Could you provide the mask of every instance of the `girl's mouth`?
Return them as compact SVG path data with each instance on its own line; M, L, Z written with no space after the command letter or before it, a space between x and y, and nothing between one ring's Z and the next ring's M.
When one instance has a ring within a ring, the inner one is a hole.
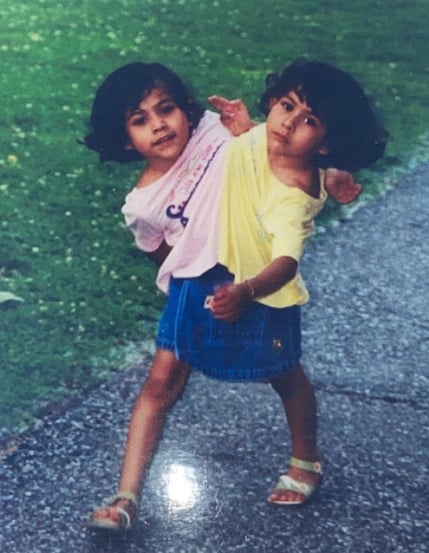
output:
M288 141L288 136L280 133L278 132L273 131L273 136L275 140L283 144L288 144L289 140Z
M283 140L283 141L287 140L287 134L283 134L283 133L277 131L273 131L273 133L279 140Z
M176 136L173 134L168 134L170 135L166 135L156 140L154 143L155 146L163 144L172 140Z

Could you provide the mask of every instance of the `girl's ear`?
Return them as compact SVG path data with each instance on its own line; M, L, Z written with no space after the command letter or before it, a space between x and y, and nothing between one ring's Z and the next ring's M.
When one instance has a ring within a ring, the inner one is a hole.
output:
M196 108L197 108L195 100L190 97L187 99L187 103L191 110L187 110L186 115L186 116L188 123L189 128L191 128L194 126L196 117Z

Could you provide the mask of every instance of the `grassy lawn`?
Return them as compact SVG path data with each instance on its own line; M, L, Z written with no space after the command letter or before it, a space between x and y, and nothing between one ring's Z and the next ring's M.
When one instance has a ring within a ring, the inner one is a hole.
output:
M123 366L129 342L151 339L163 299L154 286L155 269L133 247L131 234L124 227L120 211L124 196L131 187L139 166L100 165L95 155L76 143L84 134L95 88L106 74L122 64L136 60L159 61L173 68L191 83L202 100L212 93L243 98L253 111L266 74L303 55L330 61L352 72L374 97L392 137L385 160L358 176L365 185L364 201L375 197L398 180L400 173L425 155L429 110L427 45L429 41L429 6L427 0L361 0L357 2L305 0L215 0L206 2L199 0L26 0L16 3L0 0L0 36L2 107L0 114L0 378L0 428L29 424L41 403L83 390ZM327 217L337 217L341 214L331 208ZM8 299L3 293L13 294L23 301Z

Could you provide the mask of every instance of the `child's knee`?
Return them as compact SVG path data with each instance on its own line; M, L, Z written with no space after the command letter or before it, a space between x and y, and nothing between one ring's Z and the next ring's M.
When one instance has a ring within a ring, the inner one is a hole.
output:
M189 373L189 368L178 362L167 370L159 370L154 366L148 376L143 387L142 396L158 404L163 407L167 407L177 399L181 394L186 384Z

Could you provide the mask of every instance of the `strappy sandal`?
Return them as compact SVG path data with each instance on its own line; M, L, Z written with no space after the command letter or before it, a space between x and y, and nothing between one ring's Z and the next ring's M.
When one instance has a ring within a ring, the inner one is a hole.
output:
M311 462L301 460L294 457L291 457L289 464L291 466L315 474L319 476L318 481L314 484L306 482L300 481L286 474L281 475L280 479L276 486L272 491L267 500L271 503L281 505L300 505L308 501L315 493L320 486L324 470L324 466L323 461ZM303 498L305 499L293 501L277 500L270 499L271 494L277 491L289 491L297 493L305 497Z
M132 492L124 491L120 491L106 501L105 505L95 509L87 523L88 528L107 530L114 532L124 532L131 530L137 518L139 503L139 499L137 495ZM98 512L105 509L114 509L119 516L119 520L115 521L107 517L101 518L95 518L94 515ZM121 500L128 500L133 506L133 514L130 514L127 510L122 507L117 506L117 503Z

